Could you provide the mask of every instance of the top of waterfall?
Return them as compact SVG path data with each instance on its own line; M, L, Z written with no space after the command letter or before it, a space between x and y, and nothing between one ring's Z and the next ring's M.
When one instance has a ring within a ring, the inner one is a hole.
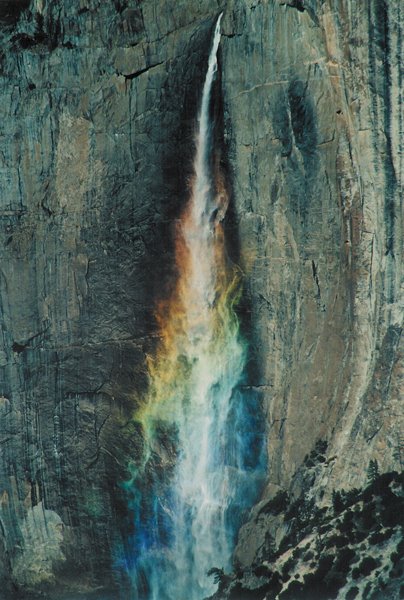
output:
M217 69L217 53L221 37L220 28L221 19L223 14L222 12L217 19L211 48L209 53L208 66L203 87L201 105L198 120L198 131L196 141L196 153L194 162L195 178L193 189L193 197L192 208L196 222L201 222L201 218L209 212L208 207L211 196L212 183L209 163L210 141L211 132L209 108L212 87Z
M220 28L221 22L223 16L223 12L221 12L218 17L215 28L215 32L212 51L212 55L213 53L216 55L219 43L220 43L221 32Z
M206 79L205 83L207 83L209 87L211 83L211 78L212 78L217 68L217 53L220 41L221 35L220 26L223 13L221 13L218 18L216 23L214 35L211 49L209 57L208 68Z
M219 16L216 23L214 35L208 61L208 67L203 88L200 118L200 122L208 118L208 106L211 89L213 81L217 68L217 53L221 36L220 25L223 14L223 11Z

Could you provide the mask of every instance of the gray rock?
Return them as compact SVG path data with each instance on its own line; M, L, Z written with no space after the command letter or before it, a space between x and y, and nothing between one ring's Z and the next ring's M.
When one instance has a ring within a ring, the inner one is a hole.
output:
M155 346L154 302L165 294L172 272L172 225L186 196L195 119L213 22L224 7L220 89L223 97L223 148L233 187L232 221L228 225L245 277L240 314L250 345L250 385L260 391L268 418L269 479L263 502L281 488L297 494L307 483L302 461L320 438L328 441L327 460L311 492L329 499L333 488L362 485L369 460L377 458L381 471L399 468L397 449L401 443L402 311L399 294L402 227L399 201L402 182L402 132L400 56L403 23L398 2L241 0L142 2L79 0L0 2L0 317L0 579L9 593L18 584L18 594L46 591L47 598L114 597L127 583L118 579L114 567L126 544L131 519L120 483L128 479L128 462L139 453L140 435L131 419L137 400L148 384L144 358ZM40 583L25 560L33 543L27 529L41 506L40 532L47 523L42 564L49 579ZM241 533L236 559L248 565L263 534L252 519ZM278 525L274 519L266 524L276 534Z

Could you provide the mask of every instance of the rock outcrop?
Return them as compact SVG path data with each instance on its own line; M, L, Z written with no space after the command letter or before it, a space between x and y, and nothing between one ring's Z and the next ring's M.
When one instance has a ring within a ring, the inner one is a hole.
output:
M260 396L267 415L269 474L261 502L241 531L234 558L242 570L252 565L267 533L279 544L286 533L280 520L254 518L281 489L297 500L303 491L321 507L331 503L333 489L364 487L369 460L377 460L381 472L402 469L402 315L399 295L402 242L402 76L400 72L403 19L401 3L384 0L226 0L176 1L23 0L0 3L0 171L0 302L1 324L0 369L0 581L6 597L115 598L128 586L119 569L132 522L121 484L127 477L128 463L137 455L141 441L131 418L139 395L146 389L145 354L155 346L154 304L166 293L172 277L173 224L187 193L195 120L213 23L223 9L220 67L223 116L223 154L232 184L232 216L227 224L245 276L240 315L250 346L249 384ZM326 445L321 464L310 467L304 459L323 441ZM35 563L30 552L36 539L41 550Z
M165 292L172 260L171 228L185 195L196 108L203 79L213 20L219 10L208 1L184 10L182 5L159 7L150 2L141 7L118 2L43 2L38 0L1 22L1 244L0 298L2 329L0 356L1 378L0 424L1 430L0 483L2 539L0 562L17 595L45 589L57 598L70 591L75 597L95 590L96 597L125 585L116 574L131 525L127 502L120 486L128 477L128 463L135 457L140 440L132 419L137 397L146 388L145 352L154 346L154 301ZM41 545L44 522L60 518L61 529L48 528L46 564L37 565L42 573L30 578L26 557L36 536Z
M396 2L300 2L269 2L235 3L224 22L223 79L228 143L234 179L234 193L242 258L246 274L251 326L250 334L255 368L252 384L261 388L268 414L269 498L281 487L298 496L308 472L301 468L304 458L321 439L328 442L327 458L320 473L311 483L313 497L320 493L328 500L334 488L362 486L366 479L366 466L375 458L383 471L401 468L398 456L402 445L402 306L400 300L402 233L400 198L402 191L402 108L401 103L402 83L398 58L402 41L403 17ZM243 535L236 554L240 562L248 564L260 536L247 525L248 535Z

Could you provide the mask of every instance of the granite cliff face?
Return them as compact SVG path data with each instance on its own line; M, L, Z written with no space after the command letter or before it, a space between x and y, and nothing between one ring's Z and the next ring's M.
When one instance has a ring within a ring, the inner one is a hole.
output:
M297 10L298 3L256 3L234 9L225 22L224 65L224 95L242 258L247 276L257 373L253 385L261 386L268 408L269 496L280 487L299 493L306 474L298 470L317 440L328 441L327 461L312 486L329 496L333 488L358 486L365 482L368 460L376 458L383 471L401 467L392 455L400 442L400 360L401 318L399 289L402 234L399 201L402 187L401 82L399 67L402 20L398 3L304 2L305 10ZM240 561L247 547L240 546Z
M117 569L132 524L120 483L126 479L128 462L138 454L141 439L131 419L138 395L146 388L145 354L155 346L154 306L172 281L173 227L187 192L194 127L213 23L223 9L220 67L223 117L223 155L232 185L232 215L227 225L245 278L240 314L250 345L249 384L261 397L267 415L269 474L262 501L241 531L234 558L241 569L252 565L268 531L279 544L286 528L278 518L256 519L259 510L282 489L296 499L303 492L320 504L330 503L333 489L363 487L369 460L377 460L380 472L402 469L403 448L400 379L402 372L400 285L402 218L399 201L402 188L402 9L399 2L347 0L243 0L186 2L33 0L0 3L1 132L0 136L1 236L0 304L2 329L0 356L0 577L5 597L116 598L128 585ZM320 441L324 450L313 468L304 459Z

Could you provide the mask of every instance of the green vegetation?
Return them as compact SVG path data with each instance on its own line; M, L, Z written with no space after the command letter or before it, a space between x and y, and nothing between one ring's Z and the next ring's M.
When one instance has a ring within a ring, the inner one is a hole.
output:
M369 556L364 558L359 565L359 566L353 569L352 574L353 579L361 578L368 575L377 568L379 564L373 557Z
M336 570L342 573L346 574L349 570L351 564L355 561L356 557L356 553L353 549L349 548L342 548L337 554L337 559L335 565Z
M377 531L373 533L373 534L369 536L368 540L371 545L375 545L380 544L387 540L391 537L392 533L392 529L388 528L383 531Z
M286 491L280 490L274 497L261 508L258 514L266 513L274 515L278 515L285 511L289 503L289 496Z
M282 575L285 576L289 574L293 569L297 562L294 558L291 557L285 562L282 568Z
M332 502L335 515L340 513L344 510L345 506L344 501L343 503L341 492L339 491L333 490L332 497Z
M336 515L340 513L347 508L348 508L358 502L361 494L361 490L354 488L348 491L342 490L337 491L333 490L332 500L334 512Z
M379 474L377 461L371 461L367 471L369 483L362 489L334 490L331 507L320 507L303 491L300 496L291 500L285 492L279 492L261 511L282 518L287 531L277 549L274 539L268 532L263 545L257 553L252 572L263 581L262 587L249 589L249 572L240 572L234 575L228 591L222 595L213 596L211 600L240 600L253 598L271 600L334 600L342 588L347 585L346 600L365 598L378 600L389 593L391 582L398 581L403 577L404 540L400 541L390 556L391 561L387 568L383 563L383 545L397 535L400 529L404 512L403 475L396 472ZM279 563L283 554L290 549L294 550L285 562ZM355 582L367 579L365 589L361 592ZM271 563L270 567L261 564L262 560L268 561L269 556ZM223 578L219 577L219 586L223 586Z
M340 548L349 544L349 540L347 536L340 535L336 534L334 534L327 539L324 545L328 548L335 546L336 548Z
M282 553L288 549L297 545L315 526L320 524L328 509L317 507L313 499L307 499L302 496L290 504L284 515L284 521L288 524L289 528L288 534L283 539L279 548L279 553Z
M213 577L214 583L217 584L221 583L225 577L225 575L223 569L221 569L213 567L207 573L207 575Z
M276 557L276 545L272 535L268 530L265 534L264 542L257 552L256 557L253 564L254 567L258 562L258 564L263 561L272 562Z
M314 449L309 454L305 456L303 465L308 468L315 467L317 464L326 462L325 454L328 446L328 442L324 440L319 440L316 444Z

